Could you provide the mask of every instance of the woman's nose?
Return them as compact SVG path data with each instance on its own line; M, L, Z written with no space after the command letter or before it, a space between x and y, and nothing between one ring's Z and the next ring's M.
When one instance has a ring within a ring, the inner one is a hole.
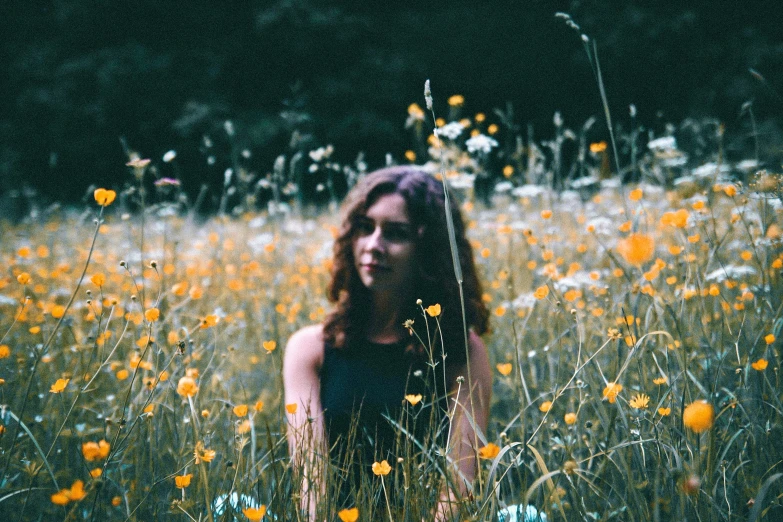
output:
M366 237L365 249L369 251L376 251L383 252L385 245L383 238L382 231L380 227L376 227L370 235Z

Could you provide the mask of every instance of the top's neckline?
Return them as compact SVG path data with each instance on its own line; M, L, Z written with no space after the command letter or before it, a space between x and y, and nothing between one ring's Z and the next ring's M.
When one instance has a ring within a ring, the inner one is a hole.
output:
M378 342L367 339L366 342L372 346L385 347L391 348L409 344L409 340L404 338L400 338L399 340L392 342Z

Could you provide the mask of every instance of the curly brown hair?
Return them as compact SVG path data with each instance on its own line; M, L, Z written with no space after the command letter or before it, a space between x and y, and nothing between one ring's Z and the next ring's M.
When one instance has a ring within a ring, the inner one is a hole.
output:
M422 227L422 232L415 241L416 271L414 287L424 306L439 303L443 311L440 318L443 346L439 342L440 336L431 330L430 345L436 347L437 355L449 353L449 363L465 362L464 339L459 289L454 270L446 221L444 188L442 183L429 174L408 166L398 166L378 170L361 179L348 195L343 205L343 221L334 245L334 259L327 297L336 306L325 321L323 330L325 342L337 348L349 348L365 338L371 300L370 291L363 285L355 268L353 249L355 234L355 224L382 195L399 194L405 199L408 213L414 229ZM477 275L471 246L465 235L465 228L458 204L451 194L449 198L463 278L463 287L467 325L479 334L487 332L489 313L481 300L482 288ZM414 319L413 327L423 340L427 335L420 309L413 302L401 310L401 317Z

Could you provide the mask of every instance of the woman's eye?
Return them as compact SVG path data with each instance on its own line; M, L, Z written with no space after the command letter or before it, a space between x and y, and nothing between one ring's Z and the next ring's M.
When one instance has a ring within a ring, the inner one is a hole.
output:
M384 236L387 240L397 242L409 241L411 238L411 232L408 226L390 226L385 229L383 233Z
M355 222L354 227L355 233L362 236L369 235L373 233L375 226L373 222L369 220L365 219L360 219Z

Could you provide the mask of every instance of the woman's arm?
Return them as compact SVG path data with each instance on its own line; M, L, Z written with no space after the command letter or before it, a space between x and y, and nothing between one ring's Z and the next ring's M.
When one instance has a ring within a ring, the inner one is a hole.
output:
M285 400L286 405L296 404L296 413L287 413L289 451L295 472L299 470L302 474L302 491L301 506L309 515L309 521L314 522L319 498L324 490L323 475L327 450L324 429L323 413L320 398L320 369L323 363L323 346L322 327L318 325L305 328L295 333L288 342L284 356L283 373Z
M488 356L486 347L477 334L470 332L469 343L469 367L465 364L452 373L451 396L456 400L448 405L454 413L449 438L449 457L455 466L451 471L451 480L457 491L446 485L443 490L436 511L436 521L450 520L459 510L451 504L469 492L477 473L477 450L482 445L474 429L474 425L484 433L487 428L492 386L492 379Z

